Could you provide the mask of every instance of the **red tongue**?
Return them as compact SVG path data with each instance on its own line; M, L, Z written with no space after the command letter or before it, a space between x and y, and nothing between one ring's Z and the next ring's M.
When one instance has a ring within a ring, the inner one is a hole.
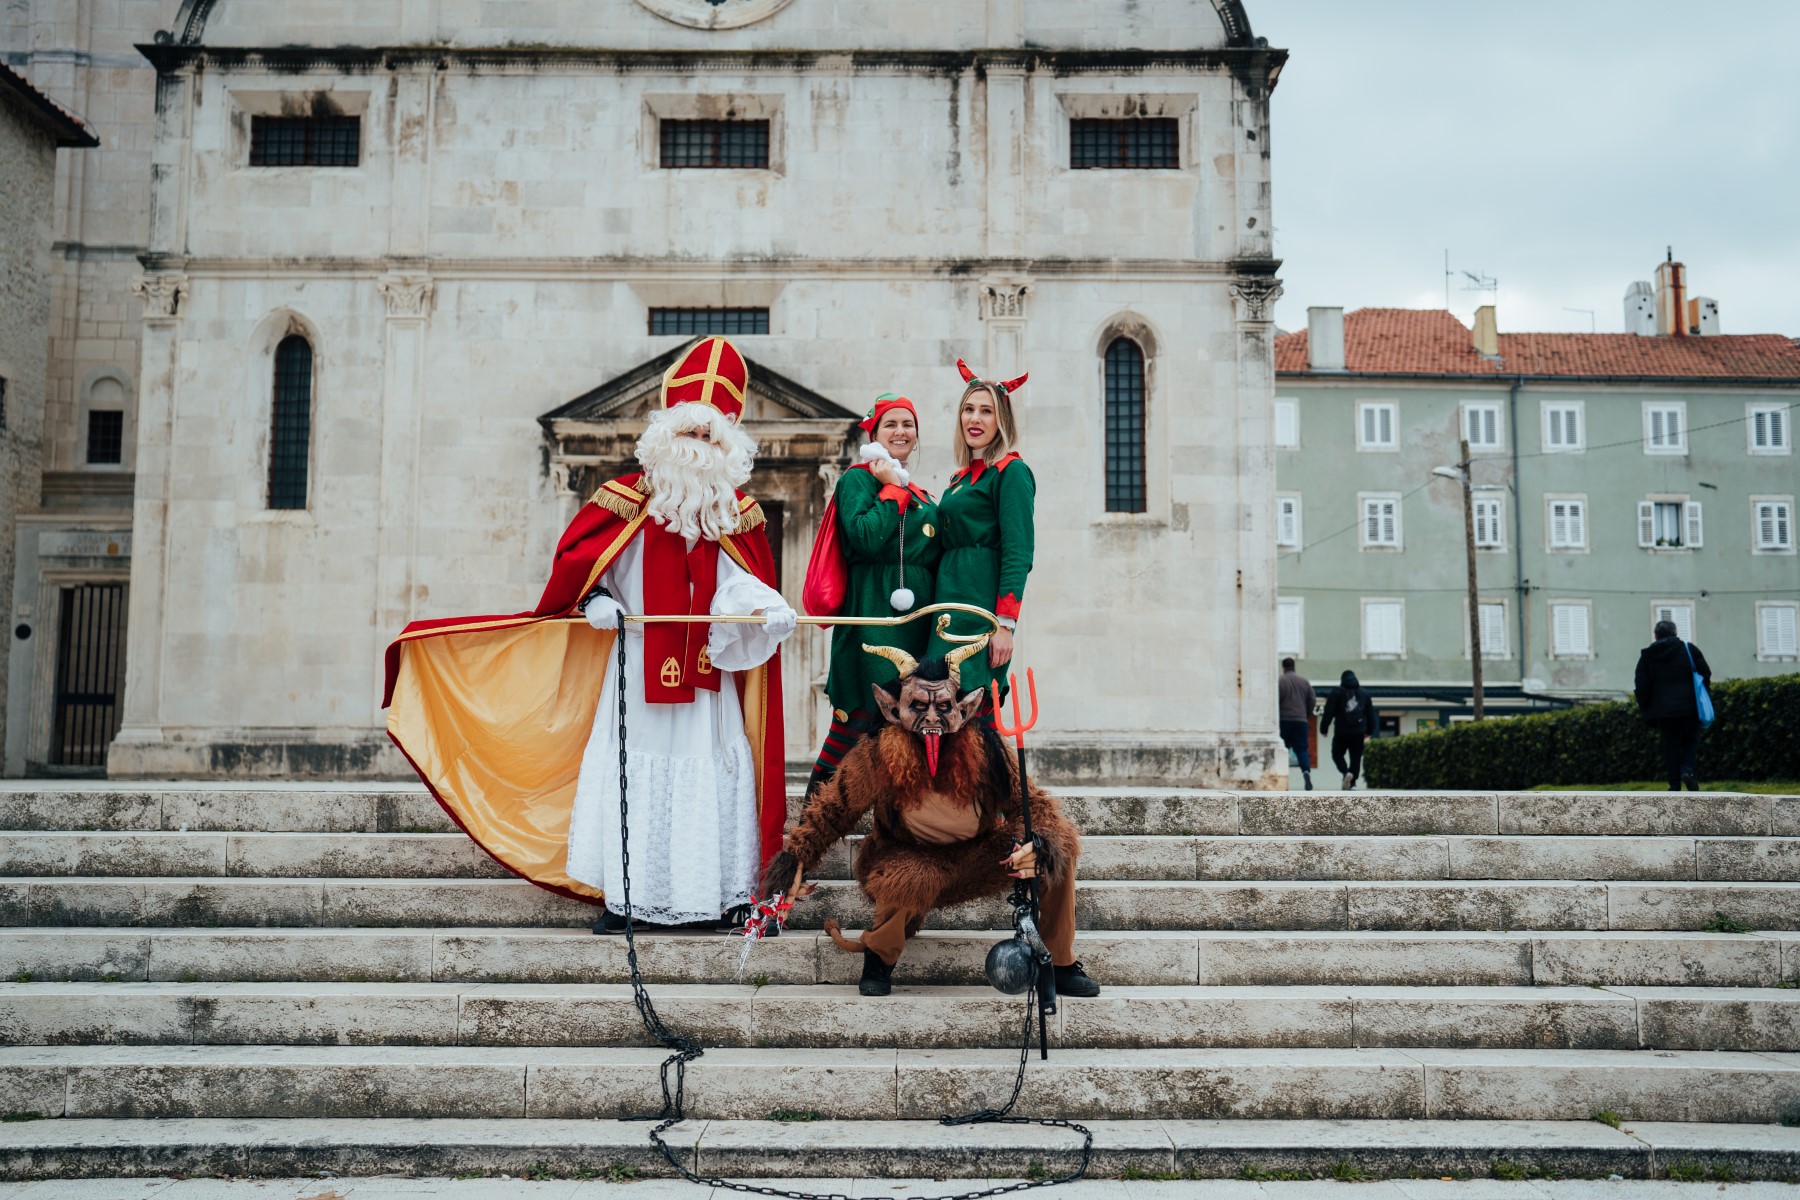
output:
M939 734L935 733L924 734L929 773L934 779L938 765L939 751Z

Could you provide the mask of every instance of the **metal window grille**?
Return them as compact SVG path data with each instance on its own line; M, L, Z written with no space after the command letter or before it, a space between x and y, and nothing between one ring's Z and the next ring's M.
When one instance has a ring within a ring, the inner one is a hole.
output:
M1105 355L1105 412L1106 512L1142 513L1147 509L1145 450L1145 369L1143 353L1135 343L1123 337L1113 340Z
M95 410L88 414L87 448L86 461L90 464L118 464L122 462L123 437L123 412Z
M769 163L770 122L764 120L662 120L659 124L660 162L661 168L767 168Z
M1178 121L1174 118L1126 118L1122 119L1075 119L1071 121L1071 167L1077 169L1176 169L1180 167Z
M769 308L650 308L649 313L649 334L656 335L764 335L769 334Z
M360 117L275 117L253 116L249 165L260 167L304 166L325 167L356 167L360 162Z
M313 354L309 343L301 336L289 336L280 343L275 354L274 371L268 504L271 509L303 509L307 506Z
M77 585L61 589L51 760L57 766L104 767L108 746L120 727L120 712L117 703L122 674L126 585L119 583Z

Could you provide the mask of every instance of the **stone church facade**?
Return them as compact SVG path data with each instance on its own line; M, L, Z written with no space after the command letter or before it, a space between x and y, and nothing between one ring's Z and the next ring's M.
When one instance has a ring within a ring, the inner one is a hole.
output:
M552 0L521 5L451 0L188 0L142 52L154 67L156 104L135 408L135 491L124 707L107 766L113 776L405 774L383 733L378 674L383 644L410 618L525 609L536 599L558 531L599 479L623 470L661 363L702 332L730 332L752 366L750 427L764 446L752 490L772 514L785 593L797 598L818 513L858 441L853 420L884 390L910 394L924 418L918 473L935 488L949 475L957 357L992 375L1032 374L1018 401L1023 450L1039 477L1038 560L1026 595L1019 654L1040 676L1039 769L1056 778L1265 786L1286 778L1273 729L1272 332L1268 98L1285 55L1257 41L1237 0L1120 0L1083 4L922 0L877 7L827 0ZM790 757L808 758L822 733L825 638L802 631L788 657Z

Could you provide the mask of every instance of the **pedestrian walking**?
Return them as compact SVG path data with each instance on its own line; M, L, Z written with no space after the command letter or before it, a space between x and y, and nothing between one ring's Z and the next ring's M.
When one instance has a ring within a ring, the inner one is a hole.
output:
M1641 651L1635 674L1635 694L1642 718L1659 732L1668 791L1700 791L1697 775L1697 751L1701 728L1695 677L1697 673L1709 690L1711 670L1700 648L1680 639L1674 622L1662 619L1654 627L1654 641Z
M1282 660L1282 674L1278 683L1278 704L1280 736L1286 747L1294 752L1303 777L1305 790L1313 790L1309 752L1309 722L1316 706L1316 694L1310 682L1297 672L1295 660L1290 657Z
M1326 702L1321 718L1320 729L1321 736L1332 733L1331 749L1333 764L1342 774L1342 789L1353 790L1360 775L1365 740L1378 730L1377 718L1370 694L1362 688L1354 672L1346 670L1342 673L1340 685Z

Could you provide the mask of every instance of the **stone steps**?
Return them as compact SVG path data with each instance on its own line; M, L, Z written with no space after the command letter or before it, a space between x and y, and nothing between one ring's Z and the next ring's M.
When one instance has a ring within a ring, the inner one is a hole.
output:
M1766 1123L1800 1116L1800 1056L1780 1053L1583 1050L1157 1048L1061 1050L1029 1065L1019 1111L1094 1119L1579 1120L1606 1109L1637 1120ZM7 1112L83 1118L627 1118L660 1108L659 1067L667 1053L649 1048L365 1046L20 1046L0 1049L0 1106ZM831 1049L712 1049L687 1068L687 1112L698 1119L748 1120L799 1107L847 1120L922 1120L1004 1101L1011 1088L1019 1057L1012 1049Z
M1083 930L1445 930L1530 929L1701 930L1722 917L1764 930L1800 930L1800 890L1788 884L1697 881L1609 882L1573 880L1350 881L1084 880L1077 884L1077 918ZM0 927L57 926L433 927L445 925L574 926L591 924L593 908L516 879L283 879L220 877L0 877ZM821 880L817 894L792 914L795 928L817 928L827 916L860 928L870 917L869 904L851 881ZM934 912L930 924L943 929L995 929L1010 919L1000 897Z
M1800 838L1601 837L1366 835L1341 837L1102 835L1084 837L1080 875L1088 880L1339 881L1458 880L1547 880L1758 882L1800 882ZM156 831L74 832L12 832L0 846L0 877L511 878L510 874L462 833L243 833ZM832 848L813 875L820 879L848 879L857 836Z
M1302 931L1132 931L1082 933L1078 949L1094 974L1111 985L1664 986L1770 987L1800 978L1800 934L1609 931L1470 932ZM628 979L623 938L597 937L580 928L299 929L59 928L0 928L0 981L292 982L619 983ZM741 941L722 936L646 932L638 943L644 978L656 984L724 983L759 978L780 985L855 983L861 959L840 951L821 933L793 930L754 946L740 973ZM925 930L911 944L895 978L909 984L980 985L985 952L1006 932Z
M1800 837L1800 797L1726 793L1224 793L1165 788L1068 789L1055 789L1065 810L1088 835L1287 836L1459 835L1480 836ZM456 826L423 789L233 785L229 790L207 785L122 785L51 789L17 784L0 789L0 829L91 832L137 830L246 832L389 833L456 832ZM798 812L798 795L790 795L790 816Z
M1113 986L1097 999L1065 1000L1048 1023L1048 1038L1058 1048L1378 1048L1800 1051L1800 990L1747 988L1180 986ZM0 984L0 1045L632 1046L654 1045L643 1030L629 986L513 984L33 984ZM1023 1003L981 986L900 986L890 999L874 1005L844 986L705 985L660 986L653 997L662 1017L711 1048L995 1048L1017 1045Z
M1093 1120L1092 1179L1218 1179L1341 1175L1370 1178L1494 1177L1654 1179L1676 1168L1724 1179L1793 1178L1800 1170L1800 1130L1765 1125L1633 1122L1620 1130L1592 1121L1457 1121L1197 1120ZM299 1176L405 1174L605 1178L610 1170L657 1177L673 1173L648 1142L645 1123L603 1120L295 1119L62 1120L0 1125L0 1178L190 1176ZM1073 1168L1081 1140L1071 1131L1019 1125L939 1126L936 1121L689 1121L670 1129L667 1139L689 1169L706 1176L834 1180L881 1177L993 1180L997 1184Z

